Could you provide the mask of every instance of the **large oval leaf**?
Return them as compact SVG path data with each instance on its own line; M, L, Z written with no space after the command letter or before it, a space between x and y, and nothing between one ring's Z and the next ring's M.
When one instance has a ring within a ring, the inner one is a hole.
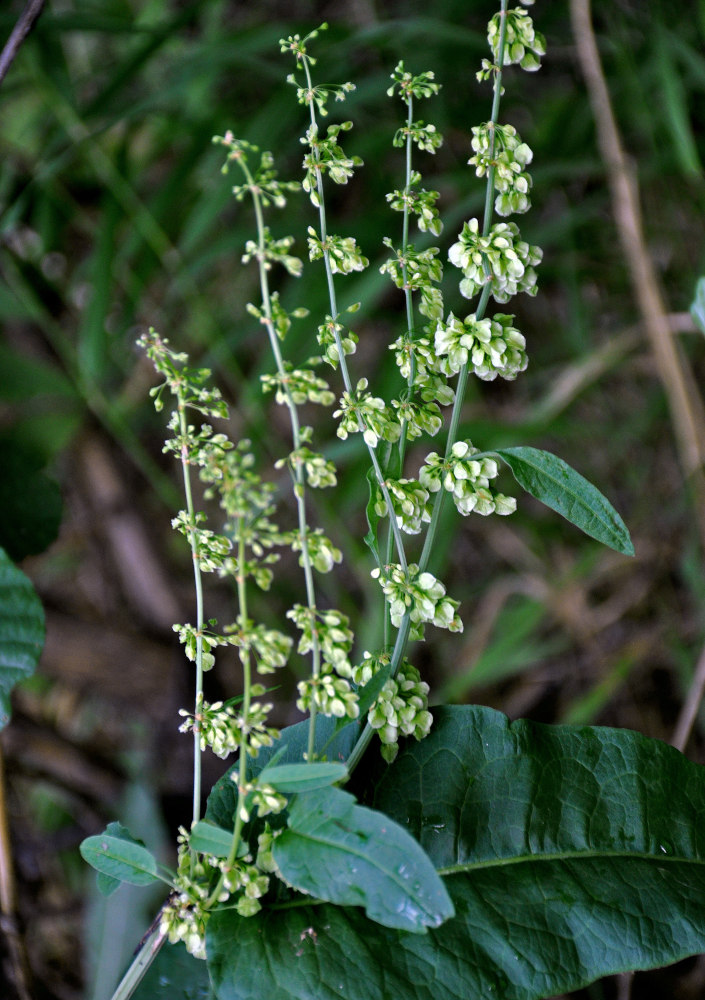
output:
M295 888L336 904L363 906L368 916L386 926L421 933L429 926L437 927L454 912L446 890L430 861L413 837L382 813L356 804L353 795L336 788L325 788L297 795L289 812L288 827L274 842L274 858L285 881Z
M626 555L634 555L634 550L628 530L619 514L599 490L561 459L551 453L531 447L516 447L496 450L495 454L508 464L521 487L544 504L560 514L591 537Z
M45 633L43 608L30 580L11 561L4 550L0 547L0 730L6 725L10 717L10 692L17 682L32 675L37 665L43 646Z
M507 1000L537 1000L577 988L609 972L656 967L705 950L705 770L664 744L628 731L596 728L550 727L508 720L498 712L477 706L437 709L433 731L423 742L409 744L389 768L375 762L358 784L369 789L369 801L414 834L445 877L457 915L423 938L374 925L355 909L327 905L266 911L248 921L227 910L213 914L208 931L209 966L219 1000L253 1000L265 994L283 1000L384 1000L395 995L410 1000L465 1000L469 995Z

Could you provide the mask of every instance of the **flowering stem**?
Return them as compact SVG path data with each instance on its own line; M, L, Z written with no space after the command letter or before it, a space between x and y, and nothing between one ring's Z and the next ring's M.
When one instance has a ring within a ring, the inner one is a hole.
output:
M251 693L251 661L249 648L245 647L241 651L240 656L243 669L243 698L241 712L243 723L239 759L238 784L238 795L234 830L229 855L215 887L205 904L208 909L216 904L222 891L227 873L235 862L243 828L247 778L247 721L250 713ZM238 520L238 566L237 585L239 613L243 626L248 618L246 582L242 569L246 558L245 539L245 521L241 516Z
M333 319L333 333L338 354L341 373L346 391L353 398L354 392L341 337L337 327L338 308L329 250L327 248L327 226L322 171L317 169L316 174L320 230L320 241L322 245L331 312ZM407 563L402 536L397 524L393 506L383 471L376 453L376 449L365 441L378 485L382 493L387 509L400 563L403 569L407 571ZM305 54L301 54L300 58L304 68L309 93L313 93L313 89L308 58ZM309 103L311 125L317 130L317 123L315 111L315 102L312 98ZM358 412L357 418L360 431L364 433L366 426L364 421ZM312 152L317 164L321 162L318 149L312 145Z
M500 23L500 34L498 46L498 57L494 83L493 99L490 122L490 161L494 160L495 126L498 120L502 87L502 74L506 37L506 15L508 0L501 0ZM456 443L469 372L468 362L460 368L445 452L446 460L450 458L453 446ZM424 571L428 565L440 519L445 498L445 489L440 489L435 495L431 519L427 532L419 564L420 571ZM491 165L487 175L482 234L486 237L489 233L492 223L495 167ZM489 269L486 261L485 268L487 280L483 288L475 314L478 321L483 318L491 292Z
M289 412L294 450L298 451L301 444L300 425L297 408L286 380L286 372L273 319L265 253L265 230L260 192L248 167L245 158L241 156L238 161L245 175L252 197L256 220L258 241L257 258L265 324ZM297 508L298 524L301 546L301 554L309 612L311 616L312 650L312 676L315 680L320 675L321 656L316 619L316 599L312 564L309 550L306 505L306 485L303 464L297 461L293 463L294 493ZM308 760L313 760L314 755L317 706L312 697L309 712Z
M195 824L200 818L201 792L201 769L200 726L198 719L202 699L203 683L203 638L202 634L204 621L202 578L196 534L196 518L191 486L189 457L186 443L188 432L184 401L179 395L178 400L179 425L182 442L181 459L187 512L190 529L189 536L193 562L196 599L196 652L195 663L196 667L195 692L195 723L193 729L193 798L192 823ZM195 852L191 850L191 865L195 865Z
M395 677L403 658L408 640L411 622L409 612L402 617L391 658L390 678ZM373 736L375 731L368 721L346 761L347 772L350 776L361 760Z
M408 280L407 253L410 215L409 208L409 194L411 189L412 169L412 154L413 146L411 130L413 121L413 94L407 93L407 115L406 158L403 218L402 227L402 246L401 263L407 320L407 335L412 340L415 333L415 321L412 295ZM399 458L399 468L403 469L407 442L408 420L403 420L398 448ZM412 391L416 377L416 358L414 352L410 351L410 369L407 381L408 393ZM390 513L390 525L388 530L385 564L391 563L393 540L393 531L392 524L395 518ZM385 600L384 645L388 647L391 622L389 606Z

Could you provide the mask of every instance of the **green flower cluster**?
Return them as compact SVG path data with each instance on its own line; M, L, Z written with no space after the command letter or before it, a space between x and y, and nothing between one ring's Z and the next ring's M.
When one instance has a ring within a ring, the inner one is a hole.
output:
M442 427L442 419L439 407L435 402L427 401L420 402L409 399L392 400L392 406L395 411L400 422L405 422L407 438L412 440L426 434L434 437Z
M457 441L452 447L450 454L446 459L435 452L429 454L419 474L419 482L431 493L438 492L442 488L451 494L459 513L466 515L473 511L483 515L494 513L505 515L513 513L516 508L516 500L493 491L490 487L490 480L497 477L499 469L496 461L490 457L473 458L479 451L468 441Z
M398 739L404 736L413 736L418 740L423 739L431 729L432 717L428 709L429 685L421 680L418 670L404 659L396 677L387 680L380 694L368 713L368 724L378 732L382 744L381 751L383 757L389 764L396 758L398 751Z
M397 480L387 479L385 484L393 504L398 526L405 532L409 534L417 534L421 532L423 524L430 522L431 514L428 502L429 494L416 480L402 479ZM374 507L376 514L380 517L385 517L388 511L385 499L378 490Z
M288 253L294 242L294 237L288 236L276 240L272 238L269 228L265 227L263 231L262 246L258 241L248 240L245 246L245 251L241 259L244 265L252 259L261 260L268 271L274 263L280 263L293 276L298 277L302 274L303 266L301 259Z
M349 274L354 271L362 271L368 266L369 261L361 252L354 237L344 237L328 234L324 240L319 239L314 227L308 227L309 259L312 261L323 258L327 253L333 273Z
M287 614L302 632L297 648L299 653L305 654L314 648L314 631L321 655L321 668L319 674L298 683L299 698L296 705L303 711L308 711L314 704L323 714L338 717L357 718L359 711L356 694L349 682L352 672L349 655L353 642L353 634L349 627L349 618L337 610L317 611L296 604Z
M205 937L210 911L207 906L211 884L222 880L222 889L217 899L221 903L231 900L239 915L245 917L254 916L261 908L260 900L269 889L269 872L259 864L259 853L254 865L249 858L237 859L229 866L227 860L210 855L198 855L195 862L189 847L189 835L181 826L178 836L177 872L175 881L176 890L160 913L160 929L172 944L182 942L193 957L206 959Z
M540 57L545 54L546 48L545 37L535 29L531 17L519 7L506 12L506 32L503 65L518 64L527 71L534 71L540 68ZM499 58L499 50L502 15L500 11L493 16L488 25L488 40L496 63ZM523 0L523 2L530 4L531 0Z
M334 487L337 482L336 470L333 462L324 458L322 454L312 452L306 445L302 445L297 449L291 452L287 458L279 459L275 464L275 468L280 469L286 464L294 474L297 466L303 466L306 482L312 488L321 488ZM304 430L310 430L310 428L302 429L302 439Z
M324 534L321 528L308 529L306 533L306 545L311 563L317 571L324 574L330 572L336 564L342 562L342 553ZM288 535L290 545L293 551L302 553L299 560L300 565L304 565L303 545L301 535L297 530Z
M433 247L418 251L409 243L404 250L394 248L392 241L388 238L384 238L384 244L395 252L395 257L389 259L380 268L380 274L388 273L397 288L421 292L421 301L419 305L419 312L431 319L437 318L442 314L443 302L440 290L433 286L442 280L442 264L437 258L440 249Z
M313 632L315 627L316 638L321 652L324 669L332 671L344 678L350 678L352 670L348 655L352 646L354 637L349 625L349 618L341 612L334 609L324 611L314 610L297 604L287 612L287 617L291 619L302 634L297 647L298 652L304 655L312 650L314 642Z
M326 138L319 137L318 127L313 123L300 141L309 146L310 151L305 154L303 163L305 171L305 175L302 186L309 195L314 206L319 207L318 177L326 173L335 184L346 184L354 172L355 167L362 165L363 161L357 156L348 157L338 142L338 137L341 131L350 131L353 122L347 121L342 123L328 126ZM354 89L351 84L349 89Z
M348 681L332 674L321 674L301 681L297 685L299 696L296 703L301 712L309 712L314 704L322 714L339 718L356 719L359 714L358 697L351 687Z
M404 63L402 59L397 65L391 75L392 83L385 93L392 98L397 92L405 103L412 97L418 99L427 98L439 93L440 85L435 82L435 75L433 71L427 71L415 76L404 69Z
M435 348L440 361L441 370L447 375L456 374L467 363L478 378L490 382L498 376L511 381L528 366L524 335L511 325L514 315L497 314L492 318L477 319L474 313L461 320L450 313L446 322L439 322L435 334Z
M273 741L279 737L279 730L266 726L266 719L273 705L254 702L250 705L246 718L237 710L236 706L220 701L208 704L200 693L195 713L180 708L179 713L185 720L178 729L181 733L196 732L199 736L201 751L209 749L217 756L223 759L233 752L244 748L250 756L256 757L261 747L272 745Z
M247 311L266 327L270 320L279 339L283 341L291 326L291 322L293 318L297 319L306 317L309 313L308 309L301 307L288 311L281 305L278 291L273 291L269 297L270 315L268 319L265 308L260 308L251 303L246 304Z
M275 487L270 483L265 483L254 469L255 460L249 440L243 439L218 462L206 463L199 476L209 485L205 492L207 500L217 496L221 507L228 517L223 529L229 538L237 539L247 553L243 559L234 550L224 557L219 571L222 576L230 575L235 577L252 578L259 588L267 591L272 581L271 566L279 560L279 554L270 550L275 547L287 544L287 536L269 519L274 510L272 497Z
M443 227L435 203L439 197L439 192L434 190L427 190L419 187L421 180L421 174L414 170L411 175L409 187L403 190L396 190L386 194L386 199L393 210L405 212L416 216L419 229L423 232L430 232L436 236L440 236Z
M537 290L535 266L542 260L542 252L539 247L531 246L520 238L519 230L515 223L498 223L492 226L487 236L480 235L478 219L473 218L464 224L458 241L451 246L448 256L450 261L465 273L460 285L461 295L471 299L487 282L491 283L492 294L497 302L505 302L520 291L534 296Z
M255 188L263 206L268 207L271 203L280 209L286 205L285 191L300 191L301 185L295 181L283 182L278 180L272 153L268 151L261 152L259 165L250 176L250 183L234 186L232 190L236 200L241 201ZM224 136L216 136L212 139L215 144L222 145L228 150L226 160L222 168L222 174L228 174L231 163L236 162L247 165L250 154L260 153L258 147L242 139L236 139L232 131L227 131Z
M153 399L155 408L159 413L165 404L162 398L164 390L167 386L178 399L182 407L194 409L204 415L225 419L228 415L227 406L218 389L209 387L205 384L211 376L211 370L206 368L191 368L187 365L188 357L186 353L171 350L168 339L160 336L154 329L150 328L149 332L138 339L138 346L143 348L157 371L164 379L162 384L150 389L150 395Z
M399 437L402 430L397 419L387 407L383 399L367 392L368 380L364 378L358 381L354 395L344 392L340 400L340 407L332 415L340 419L336 432L338 437L344 440L351 433L362 432L365 442L374 449L381 439L394 443Z
M276 629L271 629L261 623L256 625L251 619L243 619L240 615L236 623L224 627L224 632L229 644L241 649L240 658L250 653L254 655L258 673L263 675L272 673L279 668L285 665L289 657L293 643L292 639Z
M530 200L528 196L532 183L530 175L523 170L532 160L533 154L529 146L522 142L513 126L489 122L472 128L473 137L471 143L475 155L469 159L468 163L476 167L476 175L481 178L494 169L493 178L494 188L498 193L495 203L495 210L501 216L506 216L516 213L524 213L530 209Z
M204 572L212 572L223 567L225 559L231 548L231 541L225 536L198 526L206 521L206 515L202 512L196 512L192 520L187 511L180 511L178 515L171 520L172 527L194 543L194 558L198 563L200 570Z
M260 376L264 392L276 389L275 399L278 404L288 403L291 399L297 406L306 403L314 403L326 406L331 406L335 399L334 393L330 391L327 381L308 368L294 369L289 363L284 363L284 373L266 374Z
M379 580L389 606L391 621L395 628L399 628L403 617L409 613L411 624L411 636L415 639L423 639L425 623L430 623L454 632L463 631L463 624L457 612L460 603L446 596L445 586L429 572L420 572L418 565L412 563L405 569L399 564L392 564L372 570L371 575Z
M340 343L344 356L355 353L359 337L352 331L345 328L342 324L337 322L330 316L326 316L325 323L319 325L317 332L318 343L323 351L323 360L330 364L334 369L338 367L340 360L338 345ZM359 308L359 304L348 309L349 313Z

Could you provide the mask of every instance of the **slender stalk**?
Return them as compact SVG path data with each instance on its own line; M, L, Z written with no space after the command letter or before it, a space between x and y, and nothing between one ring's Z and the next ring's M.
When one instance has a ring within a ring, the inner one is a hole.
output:
M457 437L469 372L467 364L460 369L446 447L445 456L449 457ZM498 53L498 67L495 77L491 121L493 125L497 123L499 112L502 82L502 72L506 35L506 12L509 0L501 0L501 23ZM441 488L435 496L431 519L419 563L420 572L425 570L430 558L442 511L445 491ZM407 614L402 620L397 636L392 656L392 667L390 676L395 676L402 661L409 636L410 620ZM373 729L367 723L347 761L349 773L358 765L373 736ZM483 224L483 236L488 234L492 223L494 184L494 168L490 168L487 177ZM476 312L477 319L481 319L487 306L491 292L489 280L482 291ZM494 151L495 132L492 128L490 160ZM407 147L407 185L410 177L409 152ZM408 239L408 219L404 236ZM410 302L407 298L407 311Z
M158 922L155 922L157 926L153 926L141 943L131 964L113 994L111 1000L127 1000L131 997L167 939L166 932L162 931Z
M339 314L334 280L329 251L326 247L327 229L324 191L321 170L316 171L319 214L320 240L323 246L323 256L327 281L331 314L335 323ZM398 558L403 570L407 571L407 563L403 540L397 523L391 498L375 448L365 441L378 485L381 491L386 505L395 542ZM334 327L333 332L338 353L340 369L346 391L352 396L353 388L339 331ZM308 58L304 54L301 59L304 68L309 93L313 93L313 88ZM311 125L317 129L317 122L315 110L315 103L312 99L309 103ZM358 413L358 423L361 433L367 428L363 419ZM312 149L314 158L318 161L319 157L318 151L314 145Z
M265 324L289 412L294 450L298 450L301 445L301 436L298 410L286 381L286 372L273 319L265 253L265 229L260 192L243 156L238 161L245 175L252 197L256 220L258 243L258 265ZM311 617L312 645L312 678L319 678L321 667L321 653L317 633L316 610L316 597L312 565L308 542L308 527L306 507L306 486L304 469L301 462L295 462L292 471L303 567L306 591L307 603ZM313 760L315 752L315 736L317 709L316 702L312 700L309 711L308 760Z
M193 790L192 823L195 824L200 818L202 780L201 770L200 728L198 720L203 691L203 640L202 633L204 622L202 577L200 566L198 547L196 539L196 516L191 486L189 457L185 442L182 446L181 459L187 512L190 529L189 539L192 553L196 599L196 651L195 706L194 710L195 722L193 730ZM178 408L180 433L184 442L187 436L187 420L183 401L179 396ZM195 863L195 852L191 851L192 868Z
M407 322L407 335L411 340L415 336L415 320L411 288L409 286L407 261L406 257L409 239L409 226L410 216L408 198L411 188L413 143L411 133L413 118L413 97L410 92L407 96L407 132L405 152L405 194L402 225L402 244L401 263ZM399 466L403 470L407 442L408 421L404 419L398 444ZM410 363L410 370L407 382L407 389L411 394L416 378L416 356L412 350L409 355ZM390 608L385 600L384 641L385 649L388 645L391 628ZM390 522L387 538L385 563L391 563L394 536L390 517Z
M491 144L489 160L493 159L496 134L494 127L498 121L502 87L502 70L506 38L506 13L509 0L501 0L501 20L498 50L498 64L495 76L493 98L490 121ZM444 458L449 458L457 439L469 372L467 363L460 369ZM435 495L431 519L419 563L421 572L427 567L432 552L445 498L445 490L441 488ZM491 166L487 175L482 234L485 238L491 230L493 213L494 179L495 167ZM483 318L491 292L491 286L488 280L483 288L475 314L478 321ZM485 268L489 280L488 265L485 261Z
M239 759L238 782L238 793L234 831L228 857L215 888L208 898L205 908L210 908L217 903L225 882L226 872L230 870L236 859L244 822L243 818L245 806L247 778L247 764L246 729L243 728ZM246 722L250 714L252 677L250 650L245 647L240 653L243 670L243 697L240 717ZM243 623L247 620L248 613L246 579L239 568L237 578L237 585L239 612L240 618ZM246 555L244 518L238 518L238 566L243 567Z

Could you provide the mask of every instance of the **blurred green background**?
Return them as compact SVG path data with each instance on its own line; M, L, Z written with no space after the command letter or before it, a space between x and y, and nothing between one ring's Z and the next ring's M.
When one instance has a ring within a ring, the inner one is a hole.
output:
M190 746L177 732L179 706L189 704L191 679L170 628L193 615L190 558L168 523L180 504L177 469L160 454L165 425L147 397L153 374L134 342L149 324L209 368L231 404L230 434L251 437L266 472L288 449L287 417L260 395L259 374L271 369L268 347L244 305L259 298L254 269L239 262L254 225L249 205L233 201L212 136L226 130L274 152L282 178L299 178L306 119L284 77L294 68L276 44L281 36L331 22L317 45L319 80L358 85L335 116L356 122L342 146L366 162L348 186L329 192L333 232L355 235L372 266L338 284L342 304L363 303L352 324L361 341L350 367L380 394L393 390L397 373L387 346L404 328L403 297L379 273L384 235L399 239L400 215L388 211L384 194L402 185L402 159L391 143L403 106L385 96L389 75L400 57L414 73L432 68L444 89L416 111L446 136L439 155L416 158L427 186L441 191L442 256L466 217L480 212L485 191L468 166L470 127L489 116L489 90L475 82L493 4L439 0L435 4L351 2L57 1L48 4L0 88L0 436L6 512L12 502L39 503L52 489L26 486L28 473L43 469L60 485L64 512L59 539L44 553L22 561L47 608L48 638L39 676L16 693L14 721L3 735L22 913L32 928L30 956L39 998L102 998L149 920L149 901L124 897L115 913L84 902L89 881L76 845L117 814L152 844L168 843L189 814ZM529 345L530 369L514 384L471 384L462 432L481 448L528 443L560 454L609 496L631 529L637 557L626 559L600 547L526 497L512 519L447 518L432 566L461 601L467 630L460 638L438 633L413 658L432 683L434 700L477 701L544 721L621 725L669 740L705 638L705 593L697 511L681 471L668 409L630 287L565 3L538 3L530 12L549 45L539 74L507 73L503 114L534 150L532 212L519 220L524 238L544 248L539 295L510 303ZM595 26L617 120L638 175L647 242L665 292L673 330L700 385L705 368L705 347L688 314L697 279L705 270L705 3L597 2ZM315 494L315 517L345 553L344 569L321 580L322 602L341 608L358 621L358 653L380 641L379 605L363 543L366 457L356 442L338 442L330 416L322 417L318 442L340 468L340 491ZM313 330L328 308L322 268L311 264L298 280L274 274L286 306L307 305L313 318L294 325L285 349L294 361L316 352ZM693 959L661 981L656 974L637 976L632 996L700 997L705 970ZM267 220L276 236L295 234L300 256L313 207L301 194ZM302 587L295 571L254 603L253 614L279 623ZM278 723L295 722L292 694L301 664L294 663L276 693ZM212 581L206 613L226 623L235 616L230 590ZM237 662L224 657L208 695L238 693ZM447 308L467 311L450 268L444 285ZM0 12L0 36L7 38L23 5L8 2ZM615 983L584 990L582 997L615 997ZM282 479L281 519L292 518L286 480ZM699 731L688 751L701 761L705 745ZM224 765L210 761L207 777L216 778ZM431 448L413 449L410 467Z

